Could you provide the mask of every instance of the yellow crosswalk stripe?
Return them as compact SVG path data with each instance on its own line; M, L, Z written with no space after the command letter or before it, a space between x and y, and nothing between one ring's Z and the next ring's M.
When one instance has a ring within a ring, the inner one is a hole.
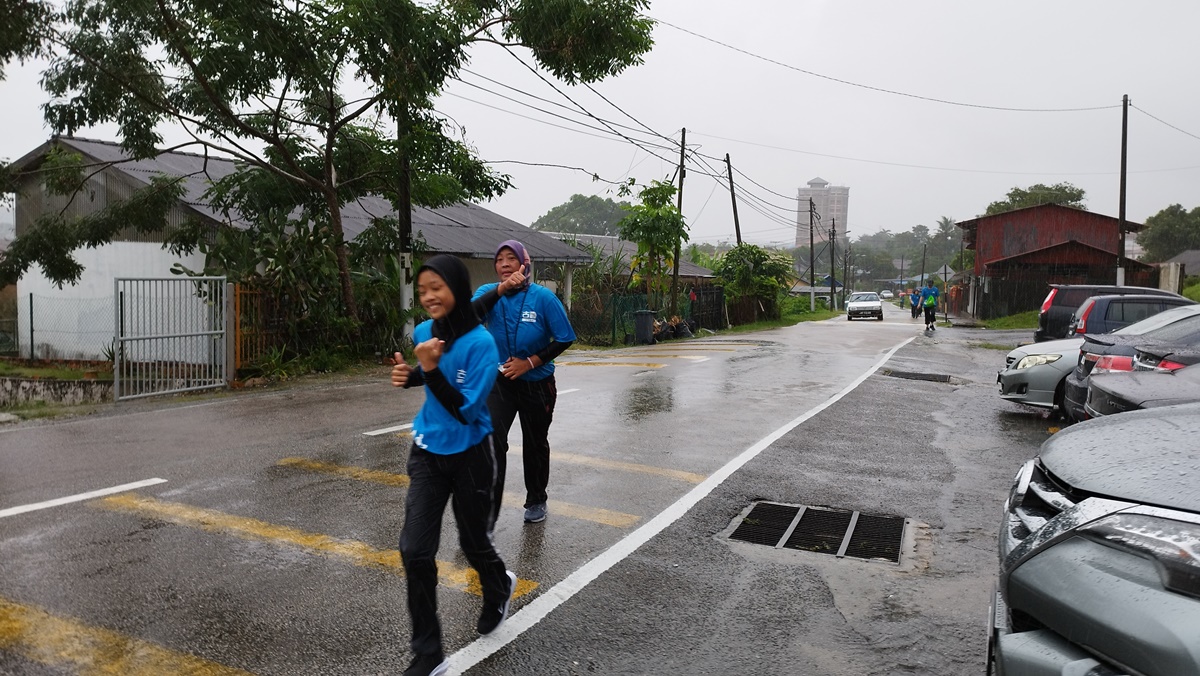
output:
M0 597L0 650L16 654L28 660L52 667L90 675L155 676L174 674L193 676L249 676L250 672L232 668L188 654L174 651L152 643L86 624L77 620L54 615L38 607L22 604Z
M326 473L362 481L367 481L392 486L407 487L410 478L406 475L357 467L339 465L301 458L286 458L279 461L279 465L294 467L310 471ZM628 527L638 522L640 517L630 514L599 508L583 506L550 499L547 503L550 513L621 528ZM505 491L503 498L503 504L508 507L521 507L524 502L524 496Z
M708 478L701 474L634 463L612 460L577 454L560 452L552 452L550 457L554 460L597 467L607 469L614 469L624 471L662 476L691 483L698 484ZM520 446L512 446L510 450L519 450Z
M635 362L607 362L591 361L587 362L575 361L560 362L556 361L556 366L598 366L621 367L658 368L664 368L666 364L657 363Z
M98 500L99 505L112 510L136 513L191 527L197 527L207 531L230 534L245 539L296 546L316 553L346 560L356 565L403 573L403 568L398 550L383 550L362 542L347 540L207 509L130 494L123 494ZM443 561L437 561L440 584L476 595L482 595L482 588L475 570ZM515 598L528 593L538 586L536 582L518 579Z

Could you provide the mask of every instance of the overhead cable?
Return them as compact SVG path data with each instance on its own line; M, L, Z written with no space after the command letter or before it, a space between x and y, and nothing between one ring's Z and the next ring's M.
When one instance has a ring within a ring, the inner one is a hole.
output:
M846 85L877 92L936 103L969 108L1014 112L1056 113L1093 111L1119 108L1121 104L1102 106L1063 108L1040 108L1010 107L967 103L907 93L858 83L810 71L748 51L675 25L660 19L654 19L655 22L754 58L791 70L815 77Z

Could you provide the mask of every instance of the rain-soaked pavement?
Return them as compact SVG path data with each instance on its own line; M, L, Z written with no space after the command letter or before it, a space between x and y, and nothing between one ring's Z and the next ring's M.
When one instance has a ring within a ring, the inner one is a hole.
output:
M597 352L572 351L560 359L549 520L524 526L519 451L512 451L505 507L495 533L498 549L523 582L510 621L493 636L478 641L473 629L479 601L448 516L442 548L440 610L454 674L968 674L982 671L985 616L996 565L996 529L1011 476L1049 434L1051 420L998 399L994 382L1004 351L1032 333L945 328L926 336L904 311L892 310L884 323L835 320L758 333ZM138 673L373 674L402 672L408 660L403 574L395 550L407 477L403 476L408 439L394 428L410 421L423 395L388 387L383 367L377 377L185 402L144 403L77 420L0 429L0 674ZM899 564L730 541L731 526L757 500L903 517L908 527ZM161 483L14 514L16 508L156 477ZM948 376L949 383L896 377L907 373Z

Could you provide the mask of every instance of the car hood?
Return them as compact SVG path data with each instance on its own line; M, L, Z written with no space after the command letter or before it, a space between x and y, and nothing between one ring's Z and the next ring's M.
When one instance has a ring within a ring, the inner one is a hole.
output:
M1048 354L1077 355L1085 339L1081 337L1049 341L1020 346L1009 353L1009 356L1015 357Z
M1187 404L1118 414L1080 423L1056 434L1043 444L1040 456L1042 464L1054 475L1077 490L1114 499L1192 511L1200 510L1200 404Z
M1200 402L1200 373L1189 368L1174 372L1140 371L1096 374L1088 386L1096 388L1097 394L1104 394L1143 408L1195 402Z
M847 308L853 309L858 308L875 308L881 306L881 301L855 301L847 303Z

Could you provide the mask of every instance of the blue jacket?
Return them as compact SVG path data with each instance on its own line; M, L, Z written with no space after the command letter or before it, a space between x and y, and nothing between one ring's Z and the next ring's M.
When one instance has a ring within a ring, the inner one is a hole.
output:
M413 443L432 453L446 455L462 452L482 441L494 429L486 402L498 373L496 343L481 324L454 341L449 350L441 356L437 370L463 397L463 403L457 411L459 418L448 411L432 392L428 383L430 377L423 373L425 380L425 400L413 423ZM416 344L432 338L432 320L427 320L414 328L413 339Z
M576 337L563 305L549 289L531 282L526 289L500 297L484 321L494 340L498 351L498 363L503 364L510 356L520 359L529 358L544 349L553 341L565 343L574 341ZM554 363L550 361L539 366L519 378L526 381L537 381L545 379L554 373ZM496 287L498 283L482 285L474 295L472 301Z

